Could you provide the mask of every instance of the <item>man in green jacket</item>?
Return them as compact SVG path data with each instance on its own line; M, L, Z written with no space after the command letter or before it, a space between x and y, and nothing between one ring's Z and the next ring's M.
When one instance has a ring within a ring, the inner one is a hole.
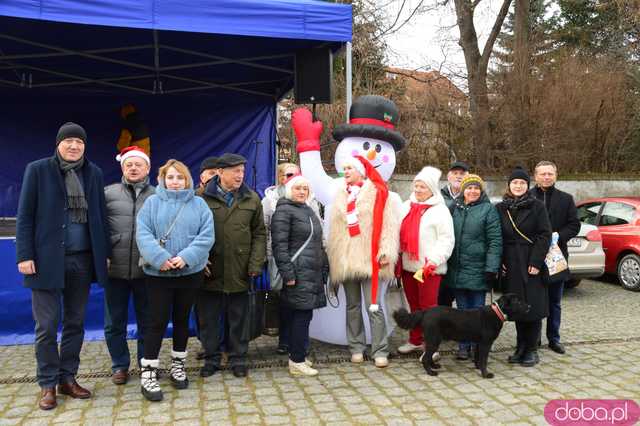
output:
M216 242L210 253L211 270L199 295L197 308L201 327L201 338L205 352L205 363L200 372L201 377L209 377L220 369L221 353L220 348L219 323L221 315L224 315L228 323L227 351L231 368L235 377L245 377L247 373L246 359L249 339L247 319L249 315L249 290L253 277L260 275L265 261L266 243L266 234L261 201L258 195L244 184L244 176L246 159L240 155L226 153L218 159L219 173L207 185L202 196L213 212Z

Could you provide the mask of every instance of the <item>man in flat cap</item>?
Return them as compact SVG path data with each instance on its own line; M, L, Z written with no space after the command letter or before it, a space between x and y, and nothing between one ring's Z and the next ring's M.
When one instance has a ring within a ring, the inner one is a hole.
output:
M200 167L199 183L198 188L198 192L202 193L211 179L218 174L219 169L218 162L219 158L212 156L213 157L208 157L203 160Z
M441 191L446 203L450 208L454 203L455 198L460 194L460 188L462 180L469 174L469 167L464 161L455 161L450 166L447 176L448 184L443 187Z
M249 291L252 279L261 274L266 255L266 232L261 201L257 193L251 190L244 182L246 159L240 155L227 153L218 158L219 174L208 183L202 196L213 212L215 229L217 240L210 254L211 268L211 277L206 278L204 286L198 297L198 315L201 327L201 337L205 352L205 363L200 372L201 377L211 376L220 369L221 360L219 319L222 313L226 317L229 333L227 337L226 346L230 366L235 377L245 377L247 373L247 356L249 337L246 331L249 306Z
M16 245L18 270L24 275L24 285L32 290L32 311L35 322L37 379L42 391L38 406L44 410L56 408L56 391L74 398L86 399L91 397L91 392L78 384L75 379L79 365L81 348L83 343L85 311L91 282L95 281L104 286L108 285L107 259L110 255L109 235L106 212L102 171L85 157L86 133L80 125L69 122L60 127L56 139L56 148L53 156L29 163L25 170L18 207ZM57 342L57 333L60 323L62 327L60 349Z

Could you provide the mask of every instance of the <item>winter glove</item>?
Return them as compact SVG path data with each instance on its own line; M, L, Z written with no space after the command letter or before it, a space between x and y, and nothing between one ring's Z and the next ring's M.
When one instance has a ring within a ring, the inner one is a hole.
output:
M293 113L291 123L295 133L297 141L297 152L300 153L310 151L320 151L320 139L323 129L323 123L320 121L313 122L312 112L305 108L298 108Z

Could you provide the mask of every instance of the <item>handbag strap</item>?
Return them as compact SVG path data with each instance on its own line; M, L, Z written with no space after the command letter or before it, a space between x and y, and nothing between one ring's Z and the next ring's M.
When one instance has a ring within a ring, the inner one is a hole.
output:
M311 231L308 238L307 239L301 247L296 251L291 259L291 262L294 262L308 245L310 242L313 236L314 229L312 217L309 217L309 219L311 227Z
M182 204L182 205L178 211L172 222L169 227L162 239L166 241L168 238L177 221L178 218L185 207L186 206L186 202Z
M507 214L515 231L523 238L528 242L533 245L533 241L523 234L516 225L511 215L509 210L507 210Z

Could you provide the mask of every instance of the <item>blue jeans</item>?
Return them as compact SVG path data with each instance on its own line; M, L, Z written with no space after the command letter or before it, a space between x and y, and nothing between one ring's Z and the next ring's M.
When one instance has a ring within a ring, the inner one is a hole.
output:
M106 343L112 360L112 372L123 369L128 370L130 366L130 354L127 342L127 331L129 300L132 295L135 312L137 328L137 356L138 364L144 353L143 348L145 330L148 323L148 302L146 288L144 279L126 280L111 278L109 285L105 287L104 292L105 305L104 310L104 330Z
M35 351L37 363L37 376L38 384L43 388L49 388L73 380L77 373L80 361L80 353L84 336L84 324L85 314L93 271L93 260L91 252L66 255L64 261L65 272L64 283L65 287L61 289L32 290L32 310L35 323ZM62 321L62 335L59 349L57 341L57 331Z
M486 291L482 290L455 289L455 297L457 309L472 309L479 308L485 305ZM469 350L471 346L471 342L459 342L459 349L462 351Z
M292 320L295 310L293 310L288 307L283 303L280 303L279 308L279 313L280 317L279 322L279 339L278 346L282 347L291 348L291 338L293 322ZM308 327L307 328L307 333L304 339L304 347L305 353L308 353L310 344L309 342Z
M561 321L561 301L563 294L564 282L556 284L549 284L548 288L549 302L549 315L546 321L546 335L549 342L558 343L560 342L560 336L559 332Z

